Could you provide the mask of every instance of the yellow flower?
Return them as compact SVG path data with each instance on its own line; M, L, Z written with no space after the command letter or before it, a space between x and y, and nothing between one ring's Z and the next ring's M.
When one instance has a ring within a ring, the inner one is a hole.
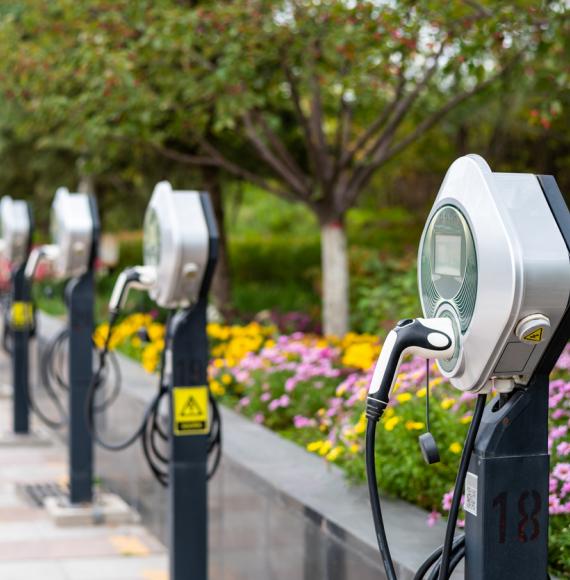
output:
M342 446L337 446L327 453L326 458L327 461L334 461L340 457L344 450Z
M430 381L430 387L434 387L442 383L443 382L443 378L441 377L437 377L431 380Z
M135 348L141 348L143 344L143 343L140 337L136 336L134 336L131 341L131 345Z
M351 452L355 454L359 452L360 451L360 447L359 445L355 443L356 444L352 444L349 449L350 449Z
M366 428L366 421L361 419L360 419L354 428L354 432L359 435L363 434L365 432Z
M232 376L226 373L222 375L221 380L224 385L230 385L232 382Z
M271 348L275 347L276 343L275 340L271 339L269 339L265 342L264 347L265 348Z
M457 454L461 453L462 449L461 445L457 442L455 442L450 445L449 449L452 453Z
M325 440L322 444L318 452L321 456L326 456L332 448L332 444L329 440Z
M395 416L385 421L384 426L385 430L388 431L393 431L396 426L400 421L400 417Z
M427 393L427 389L424 387L420 389L416 392L417 397L421 398L425 397Z
M412 399L412 395L409 393L403 393L396 396L396 398L399 403L404 403Z
M342 364L349 367L357 368L363 370L367 370L371 368L377 360L379 352L379 346L368 343L355 343L347 348L342 358Z
M164 338L165 334L165 326L160 323L151 323L147 328L147 332L149 337L152 342L160 340Z
M347 389L346 385L343 385L343 384L336 388L336 396L340 397L340 396L344 395Z
M223 396L226 392L225 388L221 385L219 381L214 380L210 382L210 388L213 394L217 396Z
M142 357L142 365L147 372L151 373L155 372L159 362L160 357L158 349L154 345L150 344L143 350Z
M447 410L451 408L455 403L455 399L451 398L445 398L441 403L441 405L442 409Z
M223 359L219 358L216 358L213 362L214 367L217 368L221 368L224 366L224 362Z
M472 416L468 415L466 415L460 418L460 423L463 424L467 424L471 423L472 419Z
M388 419L394 416L395 414L395 409L392 407L388 407L385 411L383 417L386 419Z
M323 444L323 441L316 441L309 443L306 447L307 451L312 452L318 452L321 448Z
M423 422L421 422L411 421L411 420L406 422L405 426L407 430L420 430L424 429L425 425Z

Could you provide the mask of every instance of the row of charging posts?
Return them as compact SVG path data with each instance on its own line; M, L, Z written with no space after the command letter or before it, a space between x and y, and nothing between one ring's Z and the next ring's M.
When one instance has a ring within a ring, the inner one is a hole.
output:
M382 520L376 473L375 426L388 405L402 359L407 353L436 360L442 375L459 391L477 394L477 402L460 463L443 546L429 557L414 577L446 580L465 555L465 577L470 580L541 580L547 578L549 489L548 418L549 376L570 335L570 213L553 177L527 174L493 173L482 157L471 155L459 159L450 167L430 214L422 236L418 258L418 280L424 318L401 320L387 337L373 375L367 400L366 456L370 498L378 543L388 580L397 578ZM430 433L420 436L420 446L428 463L438 461L437 445ZM464 490L465 533L455 537L460 498ZM494 389L498 396L485 406L487 395Z
M382 519L375 466L375 426L388 404L401 361L407 353L437 359L440 370L456 389L479 394L461 460L444 545L426 560L415 578L447 579L465 554L468 580L535 579L547 578L548 506L548 376L568 339L570 328L570 214L553 177L492 173L486 163L476 155L457 159L448 172L429 217L420 245L418 272L424 318L402 320L387 337L370 386L367 404L368 427L366 436L367 470L375 527L388 579L396 578ZM160 306L180 310L168 323L163 379L170 394L171 436L169 471L171 533L171 579L207 577L207 515L206 492L209 419L206 369L208 357L205 329L207 293L215 262L217 234L207 195L193 192L175 192L164 182L155 189L145 220L145 264L121 274L110 304L113 323L131 286L145 289ZM70 333L87 321L92 325L92 267L89 274L82 273L69 290ZM83 280L91 311L74 318L74 301ZM437 446L428 432L419 439L427 462L437 461ZM454 536L462 488L465 492L466 534ZM93 219L90 243L70 244L80 254L93 256L98 230ZM83 355L86 370L91 368L90 331ZM494 387L499 396L485 407L487 395ZM54 258L58 252L49 247L39 251ZM84 405L86 380L79 387ZM30 273L39 256L30 257Z
M166 181L155 188L146 214L144 228L144 265L128 269L120 275L111 299L109 333L95 373L93 367L94 269L99 237L99 220L94 197L59 189L52 205L51 228L52 244L38 247L30 252L32 227L31 211L27 203L5 197L0 205L2 252L12 265L9 327L14 385L14 431L22 435L29 432L29 410L34 408L28 383L28 346L32 321L30 284L40 263L46 260L58 279L71 278L66 289L69 393L69 499L71 505L90 504L93 500L93 441L111 450L122 450L140 438L153 473L161 483L169 488L170 545L170 577L174 580L191 577L197 579L207 579L207 480L217 469L221 451L221 433L220 414L206 384L209 357L206 327L208 292L216 262L218 233L208 194L194 191L174 191ZM159 389L133 436L120 443L106 443L97 431L95 399L102 386L114 324L131 288L146 290L159 306L176 313L169 317ZM164 474L152 462L148 454L147 428L150 419L169 446L168 456L155 452L168 466ZM156 426L159 403L164 395L168 395L171 421L169 433L164 433Z

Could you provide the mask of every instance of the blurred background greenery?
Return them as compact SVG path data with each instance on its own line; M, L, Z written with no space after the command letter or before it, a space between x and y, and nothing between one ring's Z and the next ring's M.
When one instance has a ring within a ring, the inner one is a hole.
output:
M569 78L569 21L566 1L375 2L258 0L214 3L171 0L87 0L14 0L0 7L0 153L0 192L34 200L38 240L46 237L51 199L58 185L73 188L87 176L98 198L105 231L139 230L154 183L167 178L177 188L210 190L223 235L223 253L213 294L217 306L229 320L246 320L265 310L298 311L337 334L351 329L376 332L402 316L419 314L415 285L415 254L424 220L447 168L457 156L476 151L488 160L493 170L555 174L562 191L570 191ZM334 272L323 272L323 231L332 225L346 236L348 251L337 259ZM140 241L131 237L122 241L119 267L141 261ZM322 297L326 295L350 306L349 325L334 313L322 314ZM101 312L113 278L101 284ZM57 310L59 302L41 293L46 307ZM349 272L349 292L343 291L343 268Z

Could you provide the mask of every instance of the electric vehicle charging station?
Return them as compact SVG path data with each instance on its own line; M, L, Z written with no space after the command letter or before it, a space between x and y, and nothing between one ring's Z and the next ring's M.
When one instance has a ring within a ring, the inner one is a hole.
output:
M11 271L10 296L7 314L5 318L5 334L10 337L10 348L13 389L13 432L17 435L30 435L30 413L28 396L29 390L28 362L29 358L29 341L33 328L34 319L29 283L24 274L26 262L30 251L33 228L33 223L31 207L27 201L15 200L5 195L0 201L0 251L10 264Z
M51 244L38 247L32 250L25 268L26 280L32 280L40 262L48 263L56 279L70 279L65 290L68 314L69 351L68 362L69 390L69 500L72 505L93 503L93 445L85 413L87 397L93 374L92 363L92 336L94 328L94 272L100 228L96 199L92 196L82 193L71 193L65 188L60 188L56 192L51 211Z
M104 444L98 435L93 422L95 440L109 450L123 450L140 436L147 459L156 478L169 489L170 579L175 580L187 579L204 580L208 577L208 528L207 483L217 467L220 457L220 417L209 390L207 373L209 354L206 326L208 294L217 259L218 232L209 195L203 192L173 190L169 182L161 182L156 186L148 206L144 223L144 265L127 269L118 278L109 305L111 321L100 368L104 366L114 323L132 288L146 291L157 305L174 313L168 318L159 393L150 405L140 428L122 444ZM170 427L165 437L169 446L166 471L162 473L151 463L146 446L146 426L151 415L156 413L162 394L168 398ZM212 452L216 453L213 467L209 472L207 459Z
M462 454L444 545L427 559L414 578L447 579L465 555L465 577L469 580L540 580L548 577L548 494L549 460L547 440L549 375L570 336L570 214L553 176L492 172L482 157L471 155L456 160L448 171L425 225L418 257L418 281L424 318L402 320L388 335L374 373L367 401L367 473L376 533L388 579L396 578L381 513L374 457L375 426L387 406L400 363L407 352L436 360L441 373L457 390L478 394L477 405ZM465 489L466 535L454 536L462 490ZM493 390L499 395L485 406L486 396ZM429 448L423 455L432 457Z

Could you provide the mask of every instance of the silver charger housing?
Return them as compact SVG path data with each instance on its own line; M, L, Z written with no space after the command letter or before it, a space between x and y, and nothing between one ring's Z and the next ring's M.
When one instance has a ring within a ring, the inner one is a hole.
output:
M31 244L32 226L32 220L30 207L27 201L21 200L15 200L8 196L4 196L0 201L0 253L15 267L22 265L27 259Z
M144 223L144 239L143 243L144 267L155 271L153 282L148 288L149 295L159 306L170 309L187 307L197 301L206 273L210 258L212 237L217 238L217 231L209 203L209 196L202 192L187 190L174 190L169 182L163 181L156 185L146 211Z
M53 266L54 275L58 278L68 278L79 277L89 269L92 256L93 246L98 228L98 218L91 196L85 193L70 193L67 188L62 187L57 190L52 204L50 230L53 245L57 247L57 251L54 255Z
M455 161L447 172L423 231L418 256L418 282L423 312L426 317L449 317L453 322L457 349L449 361L437 361L440 370L453 386L463 391L480 392L503 383L509 391L515 383L527 384L568 305L570 294L570 262L566 245L537 177L531 174L494 173L480 156L470 154Z

